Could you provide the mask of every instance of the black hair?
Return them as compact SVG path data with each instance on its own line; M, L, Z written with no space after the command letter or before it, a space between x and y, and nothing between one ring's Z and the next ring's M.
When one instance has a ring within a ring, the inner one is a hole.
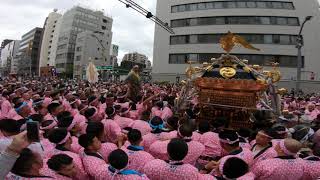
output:
M106 115L110 118L110 116L114 115L115 114L115 110L114 107L110 106L111 107L107 107L105 110Z
M135 103L131 102L129 103L129 107L131 107L131 110L137 110L136 105Z
M238 136L236 132L232 130L224 130L219 133L219 138L222 139L227 140L227 139L231 141L236 141L238 138ZM238 147L239 145L239 141L236 142L232 144L227 144L233 147Z
M62 121L68 117L72 116L70 112L68 111L64 111L62 112L61 112L57 115L57 119L58 121Z
M43 127L43 128L48 126L52 124L53 122L54 124L54 120L46 120L41 122L41 127ZM45 138L48 138L49 134L49 132L53 129L47 129L45 130L44 131L43 137Z
M193 131L193 129L191 125L187 123L184 124L183 124L179 127L179 131L182 137L192 137Z
M275 133L274 129L270 128L265 128L260 131L262 131L267 135L273 138L276 136L276 131Z
M121 109L121 105L115 105L114 108L117 112L120 112Z
M247 163L243 160L239 158L235 157L231 157L226 160L223 166L223 174L226 178L231 179L235 179L240 177L244 175L249 171L249 167Z
M155 103L156 106L160 108L163 108L164 106L163 101L159 101Z
M60 91L58 90L56 90L51 93L50 94L51 97L54 97L60 94Z
M94 101L94 100L98 98L95 96L90 96L88 99L88 103L90 103Z
M62 166L66 166L72 164L73 160L73 158L65 154L56 154L58 155L53 155L47 162L48 167L52 170L55 171L59 171L64 167Z
M177 138L173 138L175 139L171 139L167 147L167 151L169 156L171 159L171 160L178 161L183 160L188 153L188 146L184 140Z
M88 119L94 115L96 111L95 108L88 108L84 113L85 117Z
M39 114L33 114L29 116L29 119L33 119L31 120L36 121L40 123L43 121L43 115Z
M15 104L14 108L18 108L22 106L24 102L20 102L16 104Z
M63 128L57 128L53 129L49 132L48 137L49 141L52 143L56 144L60 142L66 137L68 133L67 129Z
M229 120L225 117L218 117L212 122L212 126L215 128L227 127L226 126L226 125L228 121Z
M93 135L97 137L101 137L99 136L102 135L104 131L104 126L102 122L88 122L87 128L86 129L86 133L89 134Z
M73 117L71 116L65 116L67 117L62 117L58 122L58 127L63 128L67 128L71 125L73 121Z
M132 144L139 142L142 138L142 135L140 131L136 129L133 129L129 130L129 131L127 135L128 139L128 141Z
M186 113L188 119L195 119L196 117L196 116L192 109L186 109L185 113Z
M123 150L119 149L118 149L116 150L115 150L110 153L108 157L108 161L110 165L114 168L118 170L123 169L127 166L129 159L128 161L128 156Z
M33 107L36 111L40 110L43 106L43 104L44 103L40 102L44 100L40 98L33 101L33 105L34 103Z
M142 94L141 96L140 94L136 96L136 100L137 102L141 101L143 97L142 98Z
M49 104L47 108L49 113L51 114L51 113L57 109L60 105L59 103L54 102L50 104Z
M310 129L311 128L303 125L297 125L292 128L295 130L292 134L292 138L298 141L302 140L308 133Z
M210 131L210 125L208 121L200 121L198 127L199 132L201 133L205 133Z
M11 170L11 172L17 175L21 175L22 176L26 174L32 168L32 164L34 163L36 158L34 153L29 149L28 148L24 148L21 152L19 156L15 162Z
M244 138L249 138L251 135L251 130L248 128L240 128L238 132L239 136L240 136Z
M20 124L16 121L12 119L4 119L0 120L0 130L6 132L14 134L18 134L20 131Z
M154 116L150 121L150 124L154 126L159 126L157 125L163 124L163 120L159 117L158 116ZM161 133L162 131L162 129L158 128L154 129L151 131L154 133Z
M102 103L100 104L104 104L106 102L106 98L104 96L100 96L99 101Z
M93 140L96 136L92 134L83 134L79 136L78 140L79 146L80 144L83 148L87 149L91 144L92 146Z
M275 132L276 133L274 138L277 139L283 139L284 138L284 134L282 134L278 133L282 131L285 132L286 131L286 127L282 125L278 125L276 126L275 126L272 128Z
M141 116L142 120L147 121L149 120L151 112L147 110L145 111L143 111Z
M179 118L177 116L173 116L168 118L166 123L170 126L171 126L173 130L177 130L178 126L178 124Z
M12 102L15 106L16 104L17 103L20 98L21 100L21 97L14 97L12 100Z

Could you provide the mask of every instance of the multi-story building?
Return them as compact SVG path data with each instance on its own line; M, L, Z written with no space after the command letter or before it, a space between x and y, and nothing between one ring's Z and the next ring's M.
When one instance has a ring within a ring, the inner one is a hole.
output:
M64 74L68 77L72 77L74 70L74 62L76 58L75 55L77 36L80 32L88 31L93 32L102 33L107 36L111 37L112 35L111 31L112 25L112 18L105 16L102 11L95 11L77 6L67 11L62 17L61 24L59 31L59 36L57 44L56 58L55 61L57 73Z
M130 53L126 54L125 55L122 60L121 65L122 68L130 70L133 66L137 65L142 69L144 69L146 66L146 62L148 59L148 57L146 55L135 52L134 53Z
M10 74L10 73L14 74L17 73L17 65L15 61L14 62L14 57L15 57L18 51L20 41L18 40L12 40L12 41L4 45L4 46L1 51L1 74L4 76L6 76Z
M114 66L112 67L117 67L118 65L118 60L117 58L119 50L119 46L114 44L112 44L110 50L110 60L111 64L110 65Z
M58 13L57 14L57 9L53 9L55 10L49 14L45 21L43 29L43 34L41 46L40 59L39 66L40 70L41 68L44 69L52 67L55 65L55 58L57 47L57 45L61 20L62 15Z
M35 76L39 75L39 58L40 54L41 42L42 28L36 27L28 32L22 36L19 46L19 51L18 51L16 59L18 67L18 75L22 75L23 76L27 75L31 76Z
M73 76L77 78L84 78L86 73L86 68L88 65L90 61L97 66L102 66L111 65L110 58L110 53L109 55L112 37L112 36L111 32L106 34L102 32L97 32L85 31L80 33L79 33L76 40L74 57L75 57L74 61Z
M313 19L306 24L302 33L305 42L302 53L303 59L303 68L302 79L308 79L311 73L315 73L319 81L320 71L320 61L318 61L320 49L318 43L320 39L319 8L319 4L317 0L310 0L306 1L296 0L203 0L162 0L157 2L157 16L164 21L169 23L176 34L171 35L157 25L155 31L153 65L153 78L156 80L174 80L178 73L183 74L189 60L194 61L198 64L205 62L210 62L210 59L219 57L223 51L220 47L219 42L220 37L229 31L242 36L261 51L254 51L243 48L235 48L231 53L243 59L248 59L250 64L258 64L263 66L270 67L271 62L278 62L284 79L295 79L297 72L297 55L296 42L300 27L307 16L313 16Z

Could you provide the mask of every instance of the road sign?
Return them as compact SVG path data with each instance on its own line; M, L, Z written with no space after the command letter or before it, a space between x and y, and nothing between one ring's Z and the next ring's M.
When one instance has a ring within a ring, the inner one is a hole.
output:
M100 70L112 70L113 69L112 66L97 66L97 69Z

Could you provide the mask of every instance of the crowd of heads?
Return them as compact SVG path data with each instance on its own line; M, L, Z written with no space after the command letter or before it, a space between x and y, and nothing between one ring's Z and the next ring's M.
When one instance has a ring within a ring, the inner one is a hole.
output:
M4 150L8 143L1 143L26 130L26 125L28 121L39 122L40 141L32 144L27 148L23 150L10 173L23 177L53 177L59 179L60 176L76 179L76 177L98 179L102 176L109 176L102 171L111 172L112 179L119 175L132 175L152 179L160 179L149 169L157 158L173 166L190 166L196 170L197 178L201 179L202 175L214 176L226 179L233 179L245 176L250 177L260 176L253 167L260 167L263 160L256 158L267 152L272 154L265 159L271 159L288 156L305 160L312 160L319 161L320 149L320 98L315 95L300 97L283 96L281 101L282 105L283 115L279 117L274 116L257 105L258 111L253 115L255 120L250 127L234 129L229 127L230 120L224 117L215 117L213 121L198 120L201 110L198 104L189 104L182 112L177 110L175 106L175 99L179 97L181 86L172 84L143 84L141 90L134 102L126 97L130 89L126 83L100 83L92 84L81 81L53 80L49 82L37 81L15 82L5 81L0 88L1 96L0 133L0 150ZM135 161L143 161L139 159L133 159L134 151L143 151L151 157L150 162L144 162L145 168L135 167ZM92 162L106 169L98 167L94 170L90 167ZM252 158L242 158L241 153ZM75 157L80 159L80 166ZM135 169L127 170L128 166ZM51 172L46 174L42 172Z

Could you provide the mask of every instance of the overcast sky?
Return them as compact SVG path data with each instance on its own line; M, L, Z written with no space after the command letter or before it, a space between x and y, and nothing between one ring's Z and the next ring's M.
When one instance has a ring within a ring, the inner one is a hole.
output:
M113 44L119 45L120 50L119 55L120 61L125 53L136 51L147 55L152 61L153 45L154 23L133 10L125 8L125 5L117 0L0 0L0 43L4 39L11 39L20 40L22 35L35 27L43 27L45 19L49 13L53 11L54 7L58 9L58 12L63 13L67 10L76 5L79 5L83 7L88 7L97 10L104 10L105 14L113 18ZM142 6L155 14L156 0L133 0Z

